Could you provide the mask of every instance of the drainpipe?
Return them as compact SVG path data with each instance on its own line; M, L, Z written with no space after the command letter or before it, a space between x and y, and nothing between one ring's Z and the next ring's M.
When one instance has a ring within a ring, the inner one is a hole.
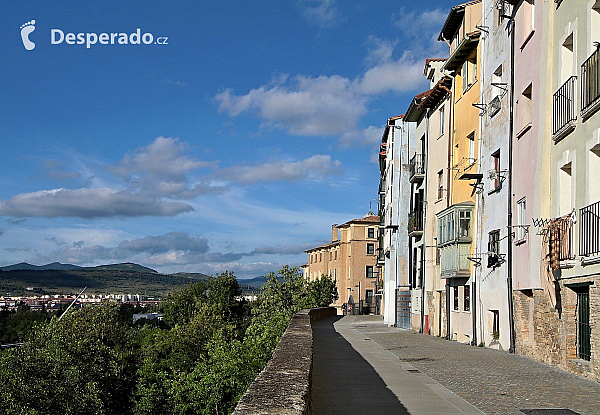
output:
M509 321L509 330L510 340L509 353L515 353L514 309L512 290L513 292L513 282L512 278L513 272L512 264L513 244L512 211L512 175L513 153L514 112L514 100L515 62L515 26L514 18L515 8L513 8L511 16L508 23L510 32L510 53L511 65L510 80L509 119L508 164L508 200L507 204L508 236L507 267L508 267L507 286Z
M427 153L423 155L424 179L423 183L424 191L424 197L425 201L421 201L423 208L423 233L422 240L423 242L420 261L421 263L421 305L420 328L420 333L425 333L425 301L426 279L425 260L427 245L425 235L426 231L425 227L426 223L426 210L428 206L427 202L428 176L427 172L429 149L428 145L429 139L429 111L425 110L426 118L426 123L425 146Z

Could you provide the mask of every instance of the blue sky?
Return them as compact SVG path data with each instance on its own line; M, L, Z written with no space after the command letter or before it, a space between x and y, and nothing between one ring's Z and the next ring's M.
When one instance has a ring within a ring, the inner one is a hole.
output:
M22 261L39 264L55 261L86 265L131 261L165 272L180 271L214 273L232 269L241 278L262 275L285 264L299 265L306 260L304 249L327 241L331 225L366 215L370 201L377 197L378 167L374 160L387 118L404 112L412 96L428 87L422 73L425 58L447 56L447 45L434 41L453 2L445 1L219 1L43 2L5 2L1 16L0 105L0 266ZM167 37L167 44L72 44L51 42L52 30L76 34L127 33L139 30L155 39ZM34 20L28 39L36 45L27 51L22 40L21 26Z

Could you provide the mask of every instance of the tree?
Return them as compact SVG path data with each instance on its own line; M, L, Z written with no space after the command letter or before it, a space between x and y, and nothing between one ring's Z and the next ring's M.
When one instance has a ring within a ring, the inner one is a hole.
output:
M0 406L6 414L48 414L53 413L76 414L125 414L131 411L130 395L135 384L136 349L132 330L121 320L117 305L89 306L72 312L59 322L55 317L50 324L37 326L26 345L0 353Z

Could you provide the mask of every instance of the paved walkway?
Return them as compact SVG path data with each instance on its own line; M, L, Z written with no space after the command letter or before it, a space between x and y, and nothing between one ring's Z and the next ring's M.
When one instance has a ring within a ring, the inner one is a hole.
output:
M314 414L445 414L538 414L542 415L561 414L600 414L600 385L524 357L490 349L473 347L405 330L387 327L379 316L347 316L326 319L313 325L314 344L313 404ZM552 409L563 409L563 411L536 411L536 409Z

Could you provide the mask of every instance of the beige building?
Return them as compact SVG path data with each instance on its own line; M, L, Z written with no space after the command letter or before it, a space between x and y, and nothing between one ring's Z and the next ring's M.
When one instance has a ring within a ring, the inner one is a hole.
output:
M353 304L354 312L373 313L378 312L376 297L377 291L380 287L380 276L377 267L378 244L377 231L380 221L377 215L368 215L362 218L352 220L340 225L332 224L332 235L331 242L305 251L308 255L308 262L303 267L304 277L312 282L325 274L336 282L339 298L333 305L338 309L338 314L342 314L344 305Z

